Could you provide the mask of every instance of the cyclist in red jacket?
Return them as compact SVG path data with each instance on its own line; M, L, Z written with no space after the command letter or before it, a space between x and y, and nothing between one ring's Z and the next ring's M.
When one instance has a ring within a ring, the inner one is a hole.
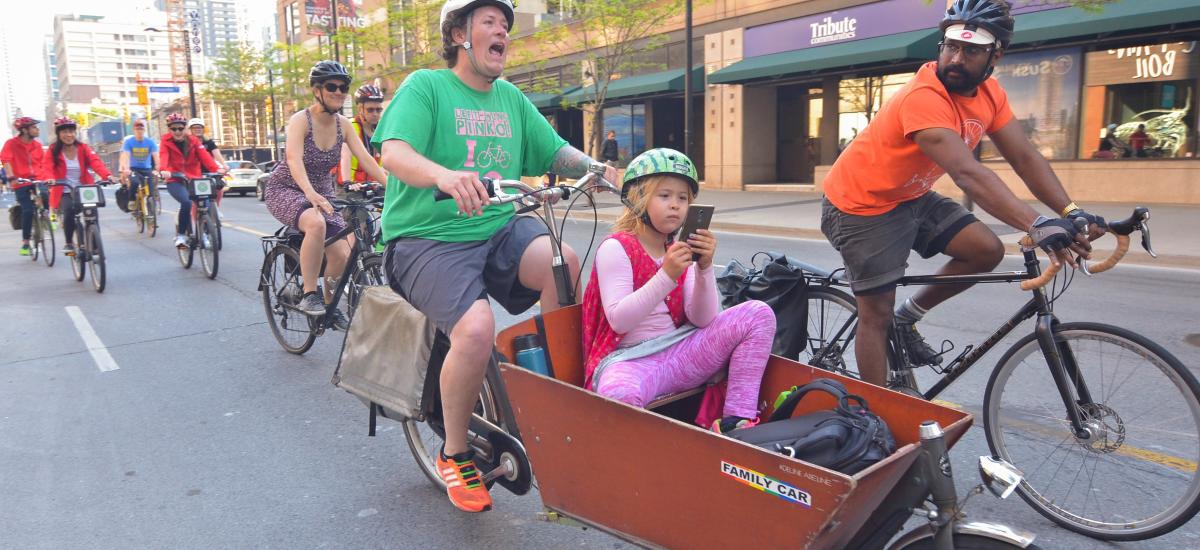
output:
M33 199L34 187L30 184L17 183L17 178L35 180L43 158L43 147L36 139L39 133L38 121L29 117L21 117L14 121L13 126L18 135L8 140L0 151L0 160L10 180L10 184L21 207L22 245L19 253L24 256L30 255L30 238L35 211Z
M160 158L159 163L163 180L167 182L167 191L180 205L177 220L177 226L175 242L176 247L187 247L186 234L190 227L192 206L184 181L171 175L182 173L184 177L193 179L203 177L202 169L209 172L218 172L222 170L195 135L186 134L187 119L182 114L172 113L165 118L171 135L164 136L159 149Z
M49 150L47 158L43 159L41 169L42 179L66 183L67 187L53 187L50 198L52 207L61 206L62 225L65 235L64 255L74 256L75 217L78 212L78 206L73 199L73 190L79 186L97 183L90 172L115 183L116 179L90 147L78 140L76 135L77 125L75 121L67 117L60 117L54 121L56 140Z

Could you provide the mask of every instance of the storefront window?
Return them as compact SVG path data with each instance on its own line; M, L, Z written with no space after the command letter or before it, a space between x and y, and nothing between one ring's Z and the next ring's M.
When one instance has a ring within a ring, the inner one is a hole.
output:
M1079 93L1082 78L1080 49L1076 48L1062 48L1049 50L1007 55L997 65L993 74L1005 90L1013 114L1037 150L1048 159L1075 159L1078 143ZM987 160L997 160L1003 158L990 140L984 140L981 158Z
M1086 154L1089 149L1103 147L1114 151L1116 157L1167 158L1193 157L1196 153L1196 134L1195 125L1196 79L1200 71L1200 49L1195 41L1182 41L1143 46L1126 47L1088 53L1085 95L1089 98L1082 134L1098 145L1083 143L1080 149Z
M889 75L844 79L839 83L839 122L838 151L843 150L867 125L882 106L889 99L914 77L916 73L901 73Z
M634 157L645 150L645 107L643 103L630 104L605 107L603 111L604 129L604 137L610 130L616 132L616 139L618 143L619 159L620 165L624 166Z

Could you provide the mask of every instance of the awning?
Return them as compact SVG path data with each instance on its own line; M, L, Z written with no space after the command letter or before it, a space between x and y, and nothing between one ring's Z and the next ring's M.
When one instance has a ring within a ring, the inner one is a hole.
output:
M580 86L574 86L566 89L561 92L550 94L534 92L525 92L526 96L537 109L541 110L552 109L560 107L564 95L578 90Z
M608 86L606 97L606 101L647 95L670 93L682 93L684 89L684 68L628 77L611 81ZM571 103L583 103L595 101L594 87L590 86L584 86L576 90L564 94L564 99ZM695 67L692 72L693 93L703 91L704 87L704 74L703 67Z
M1072 7L1051 10L1020 15L1015 18L1015 35L1011 45L1019 45L1098 35L1144 28L1200 21L1200 4L1194 0L1122 0L1116 3L1104 5L1102 11L1094 12Z
M709 75L708 84L734 84L830 69L891 62L933 60L937 54L937 45L941 35L936 29L927 29L833 45L810 48L744 59Z

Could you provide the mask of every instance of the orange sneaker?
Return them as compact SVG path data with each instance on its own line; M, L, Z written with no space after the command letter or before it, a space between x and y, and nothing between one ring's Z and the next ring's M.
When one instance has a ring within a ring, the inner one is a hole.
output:
M447 457L440 451L437 460L437 468L447 486L448 497L453 505L462 511L475 513L487 511L492 508L492 500L473 459L473 453L469 452Z

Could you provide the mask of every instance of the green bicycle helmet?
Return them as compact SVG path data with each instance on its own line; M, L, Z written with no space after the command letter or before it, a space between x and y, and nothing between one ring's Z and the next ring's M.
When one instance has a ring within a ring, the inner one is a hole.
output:
M684 178L690 185L694 197L699 194L698 173L693 163L687 156L680 152L669 148L655 148L644 152L633 159L628 166L623 177L621 191L622 202L628 203L627 197L630 189L641 182L639 181L648 176L660 174L669 174Z

